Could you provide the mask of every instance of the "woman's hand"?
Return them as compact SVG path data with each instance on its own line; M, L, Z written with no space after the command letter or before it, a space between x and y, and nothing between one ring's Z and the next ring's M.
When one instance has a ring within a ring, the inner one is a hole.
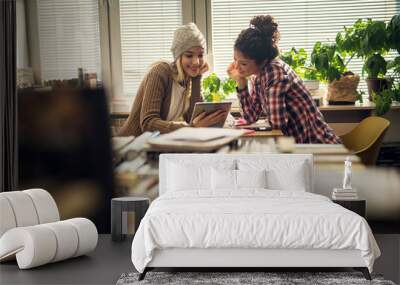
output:
M241 76L239 72L235 63L233 61L228 67L227 72L230 77L237 82L238 88L241 89L245 88L247 84L247 80L246 78Z
M209 70L209 66L207 62L203 62L205 63L200 67L199 75L201 75L208 71Z
M192 124L193 124L194 127L208 127L216 124L220 122L225 119L227 111L219 110L207 115L206 116L206 112L203 112L194 119Z

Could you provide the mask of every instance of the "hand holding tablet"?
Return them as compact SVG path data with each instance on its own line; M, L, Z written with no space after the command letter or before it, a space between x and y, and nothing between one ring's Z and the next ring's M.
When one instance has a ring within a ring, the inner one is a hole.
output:
M198 102L195 106L192 116L191 120L191 124L197 127L223 127L231 106L231 102L220 102L216 103L202 102Z

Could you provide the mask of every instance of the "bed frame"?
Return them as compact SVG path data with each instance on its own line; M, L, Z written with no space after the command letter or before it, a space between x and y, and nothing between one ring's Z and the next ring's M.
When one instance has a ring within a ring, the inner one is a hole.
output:
M265 249L233 248L209 248L205 249L185 248L172 248L168 249L159 249L154 252L154 256L145 269L139 276L139 280L143 280L147 272L156 268L235 268L241 271L252 268L303 268L307 267L312 268L337 268L350 267L362 272L364 276L367 280L371 280L370 274L365 262L362 258L359 250L304 249ZM235 155L223 154L164 154L160 156L159 175L159 194L161 195L167 191L164 186L168 178L167 171L168 167L167 164L169 160L182 159L187 159L192 161L206 158L211 160L217 157L220 159L237 159L243 157L247 158L253 156L256 158L264 157L268 159L278 159L279 154L239 154ZM309 169L313 170L313 157L309 154L286 154L285 156L291 159L304 161L309 165ZM313 192L313 171L310 171L308 179L309 182L307 192Z
M326 268L349 267L362 272L367 281L372 279L359 250L338 250L316 249L239 249L235 248L219 249L214 249L172 248L170 249L156 250L152 260L145 269L139 276L139 280L143 280L147 272L156 268L235 268L239 271L244 271L251 268L302 268L306 267L315 268Z

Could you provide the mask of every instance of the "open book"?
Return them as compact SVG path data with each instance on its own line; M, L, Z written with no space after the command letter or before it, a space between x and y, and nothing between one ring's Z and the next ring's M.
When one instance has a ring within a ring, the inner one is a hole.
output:
M246 133L246 130L242 130L219 128L193 128L185 127L170 133L161 135L155 138L149 139L148 143L152 150L163 151L183 152L187 151L192 152L208 152L216 150L225 145L235 140Z
M188 128L181 128L175 131L168 134L163 135L164 139L180 141L197 142L205 142L227 137L235 136L234 137L242 135L243 131L231 129L217 128L192 128L186 127Z
M265 120L259 120L251 124L247 124L247 122L243 120L237 120L237 122L235 124L235 128L240 129L250 129L258 131L268 131L272 130L272 128L269 123Z

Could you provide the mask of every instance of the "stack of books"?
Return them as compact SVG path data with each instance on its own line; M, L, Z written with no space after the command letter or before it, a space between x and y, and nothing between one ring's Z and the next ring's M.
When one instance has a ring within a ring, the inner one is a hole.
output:
M141 152L145 151L147 142L150 138L153 138L159 135L158 131L154 132L145 132L137 137L132 136L122 137L112 137L113 157L114 167L123 161L129 161L133 160L141 154Z
M357 200L358 198L357 190L355 189L348 189L338 188L334 188L332 195L332 199L335 200Z
M147 142L150 146L150 150L154 152L213 152L234 141L248 132L247 130L243 130L224 128L198 128L184 127L169 133L161 135L157 137L149 139Z

